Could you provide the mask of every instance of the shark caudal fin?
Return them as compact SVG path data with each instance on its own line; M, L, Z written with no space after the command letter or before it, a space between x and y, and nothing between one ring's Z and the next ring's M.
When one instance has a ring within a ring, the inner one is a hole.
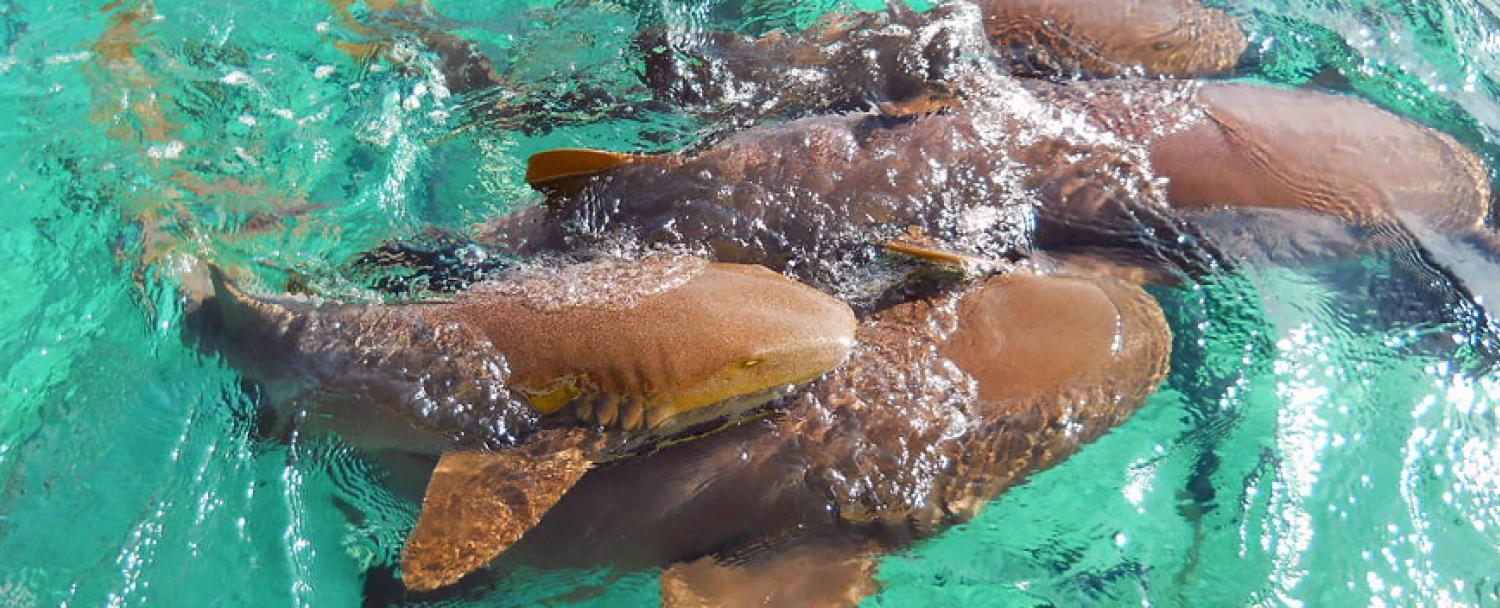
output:
M529 157L525 179L534 188L547 194L550 198L570 195L580 189L589 177L617 167L642 161L655 157L647 155L578 148L563 148L540 152Z
M402 558L402 580L413 591L430 591L450 584L483 567L515 543L580 480L592 463L582 447L587 436L579 429L570 429L545 435L516 448L494 452L452 452L442 455L427 487L418 521L407 541Z
M706 608L726 606L806 606L823 608L857 606L861 600L879 589L874 577L878 566L876 549L872 544L833 539L809 538L798 541L794 546L775 549L771 554L740 562L726 562L714 556L674 565L664 570L661 576L662 605L667 608Z

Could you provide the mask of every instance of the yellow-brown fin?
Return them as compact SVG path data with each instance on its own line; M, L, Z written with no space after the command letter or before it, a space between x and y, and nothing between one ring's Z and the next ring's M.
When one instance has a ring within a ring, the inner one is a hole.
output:
M574 190L580 179L606 171L615 167L632 163L650 157L643 155L600 150L576 148L563 148L540 152L532 155L528 160L526 180L532 187L552 196L563 190Z
M831 540L826 543L807 538L791 547L776 550L772 555L759 557L753 561L729 564L711 556L669 567L661 575L662 605L666 608L690 608L764 606L836 607L857 606L861 600L879 589L874 577L877 570L877 553L873 544Z
M966 272L988 273L1007 269L1012 265L1006 262L972 255L951 249L913 229L908 234L885 241L882 246L889 251L906 255L928 262L940 265L954 266Z
M425 492L422 510L404 549L401 566L404 585L415 591L427 591L446 586L481 568L519 540L582 477L592 463L583 446L584 430L570 429L514 448L495 452L448 452L441 457Z
M531 156L528 160L526 180L533 188L547 195L549 201L574 195L584 187L592 177L613 168L657 157L649 155L577 148L564 148L540 152Z

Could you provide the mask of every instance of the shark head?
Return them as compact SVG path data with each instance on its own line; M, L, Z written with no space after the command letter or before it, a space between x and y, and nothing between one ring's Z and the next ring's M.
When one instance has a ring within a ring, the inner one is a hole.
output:
M589 423L628 438L636 446L711 422L730 421L817 378L841 363L853 346L856 321L851 309L839 300L759 266L711 263L693 258L666 256L627 261L605 261L546 269L508 278L501 284L430 311L435 321L456 322L481 332L510 363L512 388L542 415Z

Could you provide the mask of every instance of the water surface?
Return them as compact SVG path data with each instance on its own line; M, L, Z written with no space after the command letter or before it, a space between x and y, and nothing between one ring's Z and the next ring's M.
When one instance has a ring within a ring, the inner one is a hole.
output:
M0 430L0 605L350 605L391 591L391 569L418 506L388 490L380 467L333 438L289 446L255 438L255 395L222 360L183 345L175 284L139 260L159 240L175 251L253 266L269 285L295 275L329 294L363 293L345 265L354 255L390 237L417 237L433 227L459 231L538 199L520 179L527 155L562 145L662 151L695 142L715 127L689 115L652 109L600 117L564 104L514 123L463 129L477 98L447 92L428 61L357 60L335 43L371 40L321 3L164 1L154 4L13 0L0 4L0 181L0 253ZM1172 378L1139 414L1093 446L996 501L977 519L882 561L874 605L1500 605L1500 386L1491 334L1450 284L1397 254L1289 269L1246 266L1176 289L1157 289L1177 336ZM1457 135L1494 165L1500 117L1500 20L1490 0L1258 0L1232 3L1261 52L1253 79L1347 91ZM642 28L767 30L805 27L826 11L871 7L868 3L674 0L667 2L440 2L453 32L483 44L518 87L550 100L584 88L641 97L631 42ZM471 605L649 605L657 600L656 572L527 570L452 601ZM103 67L123 18L140 14L129 70ZM135 217L160 217L165 236L144 233ZM290 230L257 231L265 216L286 216Z

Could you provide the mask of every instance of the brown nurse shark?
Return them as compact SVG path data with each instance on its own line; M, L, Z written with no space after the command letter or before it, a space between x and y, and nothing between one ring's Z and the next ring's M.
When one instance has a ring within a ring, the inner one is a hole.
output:
M1133 414L1167 373L1171 339L1159 306L1137 286L1113 279L1014 273L888 308L863 321L858 331L859 344L846 364L813 386L783 413L716 434L594 469L507 555L506 562L546 566L608 564L626 567L664 566L663 591L669 605L847 605L872 589L873 558L885 547L898 546L971 517L989 500L1037 470L1056 463ZM469 477L439 470L430 487L461 492ZM478 514L453 513L460 520Z
M1167 199L1182 222L1207 228L1206 236L1228 243L1239 232L1260 233L1256 252L1282 249L1316 251L1316 257L1356 255L1384 249L1409 252L1450 277L1457 288L1477 297L1494 319L1500 296L1500 239L1487 224L1493 202L1489 168L1476 154L1451 136L1352 97L1240 83L1183 83L1115 81L1055 85L1033 81L1026 84L1045 104L1082 111L1093 125L1145 149L1153 172L1166 178ZM1216 215L1229 215L1233 227L1212 226Z
M1298 209L1338 217L1350 223L1370 224L1394 220L1421 221L1448 232L1478 232L1490 209L1489 171L1474 153L1450 136L1352 97L1311 91L1229 82L1181 83L1125 80L1055 84L1032 82L1023 84L1045 104L1082 112L1097 127L1147 148L1152 169L1167 180L1168 197L1174 207L1189 210L1228 206Z
M719 259L764 264L824 284L879 243L911 228L990 258L1033 247L1049 250L1103 247L1180 262L1198 213L1218 208L1282 209L1331 217L1350 225L1397 225L1420 236L1444 235L1481 253L1494 251L1495 236L1483 226L1491 203L1488 171L1476 155L1451 137L1350 97L1249 84L1123 80L1059 85L1037 81L1013 86L1001 98L942 106L929 113L825 115L739 132L694 154L645 155L565 150L535 156L528 178L550 195L547 203L494 221L487 239L519 252L549 250L623 236L649 244L672 243L703 247Z
M1246 51L1249 44L1236 19L1223 10L1209 7L1196 0L981 0L985 34L1001 55L1009 58L1013 71L1033 75L1074 75L1095 77L1140 76L1205 77L1225 74L1234 69Z
M215 272L211 297L198 308L196 322L205 336L245 375L262 383L274 400L304 416L299 433L327 427L367 451L444 452L437 471L477 467L503 477L504 482L471 487L463 497L429 495L403 561L409 587L434 588L490 561L530 527L593 463L636 453L708 425L720 425L817 378L840 363L853 345L855 319L848 305L761 267L713 263L690 257L660 256L627 262L611 260L521 270L458 295L450 301L397 304L346 304L251 296ZM455 531L427 514L431 510L474 509L484 506L484 524Z
M875 104L907 101L937 90L952 90L965 71L989 65L1014 75L1050 78L1136 76L1200 77L1227 73L1236 67L1249 44L1235 19L1223 11L1189 0L982 0L976 3L952 2L918 14L897 4L885 12L831 14L801 33L777 31L755 38L727 32L695 32L679 40L664 32L647 32L640 44L646 63L644 81L658 98L676 103L702 106L707 112L730 118L801 115L866 109Z
M695 154L649 156L574 150L543 153L532 158L527 179L550 195L546 204L501 217L483 230L479 240L521 255L620 240L646 245L687 245L722 261L759 263L837 292L868 278L854 271L880 253L880 243L915 231L986 258L1012 257L1029 248L1036 214L1051 209L1092 207L1103 201L1142 202L1143 208L1165 208L1151 197L1157 186L1125 150L1079 145L1042 133L1030 116L956 108L936 114L899 116L856 114L811 117L776 126L745 130Z
M654 100L678 106L696 106L694 112L737 121L868 109L876 104L908 102L937 91L951 91L971 69L1047 78L1138 76L1197 77L1230 73L1247 50L1247 40L1233 16L1191 0L982 0L976 3L949 2L919 14L896 2L886 11L854 13L832 12L802 32L775 31L756 37L721 31L673 32L661 29L645 31L636 42L644 64L643 81ZM477 120L524 130L549 128L525 115L552 112L548 107L565 106L587 116L632 115L640 111L640 99L617 99L605 90L578 90L543 103L506 76L472 43L443 29L463 25L440 16L428 3L374 2L365 21L354 18L348 0L330 0L345 27L367 42L339 42L340 49L362 58L381 52L399 65L410 62L383 50L391 45L381 35L413 35L430 52L451 93L495 92L474 97Z

